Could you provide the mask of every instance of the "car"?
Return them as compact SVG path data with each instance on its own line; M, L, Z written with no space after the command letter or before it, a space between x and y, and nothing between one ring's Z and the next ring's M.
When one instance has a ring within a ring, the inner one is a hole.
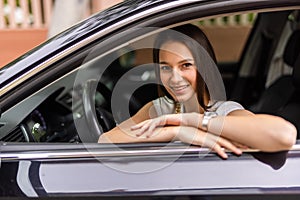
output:
M294 0L165 0L128 0L94 15L59 34L0 69L0 151L1 164L0 173L0 197L5 198L9 197L22 198L28 197L81 198L105 198L178 199L298 199L300 192L300 180L298 170L300 163L300 147L297 141L290 151L264 152L254 149L245 150L239 157L228 150L229 157L226 161L209 149L177 142L159 143L97 144L100 134L111 129L134 114L146 103L158 97L154 66L151 57L154 36L162 30L182 24L191 23L201 26L207 22L216 22L216 19L222 19L224 23L231 19L239 20L244 15L254 19L248 31L242 35L248 40L243 44L232 34L221 39L230 55L237 45L241 46L240 56L233 60L218 60L217 66L222 80L220 84L224 98L237 101L246 108L256 113L266 113L281 116L295 125L299 136L299 122L300 101L299 97L300 41L300 0ZM220 27L218 35L225 34L226 28Z

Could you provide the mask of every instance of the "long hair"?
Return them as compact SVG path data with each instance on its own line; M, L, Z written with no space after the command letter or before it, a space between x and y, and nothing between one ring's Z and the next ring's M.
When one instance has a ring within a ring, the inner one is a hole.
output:
M197 83L197 91L196 91L199 104L205 110L209 109L208 103L210 99L209 91L205 82L203 78L200 73L203 69L203 60L207 60L207 58L203 59L205 57L211 57L208 59L212 59L213 63L216 64L216 57L212 46L207 37L201 29L194 25L190 24L185 24L187 25L182 25L159 33L155 42L153 52L153 61L157 66L155 67L156 75L158 78L158 95L161 97L167 96L170 99L174 100L163 85L160 78L160 72L158 64L159 62L159 55L161 46L165 43L170 41L179 42L185 45L191 52L195 61L195 64L197 68L197 75L196 79Z

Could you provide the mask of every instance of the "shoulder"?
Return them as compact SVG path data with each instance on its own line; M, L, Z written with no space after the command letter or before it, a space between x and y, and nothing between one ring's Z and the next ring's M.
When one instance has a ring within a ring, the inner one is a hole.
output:
M233 101L218 101L214 103L213 103L212 107L209 110L217 112L217 114L221 116L225 116L234 111L239 110L245 110L243 106L237 102Z

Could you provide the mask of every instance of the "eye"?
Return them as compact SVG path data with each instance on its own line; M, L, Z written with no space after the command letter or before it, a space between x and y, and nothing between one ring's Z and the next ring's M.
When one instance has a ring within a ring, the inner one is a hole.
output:
M170 71L173 69L171 67L166 65L162 65L161 67L160 65L160 70L163 71Z
M183 68L188 68L194 65L191 63L185 63L183 64L182 65Z

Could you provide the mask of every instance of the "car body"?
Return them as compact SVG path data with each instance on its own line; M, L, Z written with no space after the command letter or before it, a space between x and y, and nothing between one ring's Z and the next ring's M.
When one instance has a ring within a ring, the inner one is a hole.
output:
M299 0L255 0L251 1L239 0L177 0L173 1L155 0L129 0L90 17L47 41L0 70L0 106L1 110L0 127L1 150L0 187L0 197L91 197L125 197L150 199L155 198L172 198L195 199L200 198L219 199L223 198L238 199L250 198L277 199L279 194L289 198L297 198L300 192L300 174L298 170L300 163L300 150L297 143L290 151L270 153L253 150L245 151L240 157L228 152L229 158L225 161L208 149L179 143L115 144L97 144L99 133L108 130L133 114L145 103L157 97L153 65L149 61L141 63L141 67L133 67L132 59L138 51L152 48L152 37L163 28L217 17L247 13L259 13L240 59L233 63L218 63L228 98L235 100L257 113L263 112L265 89L269 66L277 54L283 50L291 30L285 31L288 27L297 27L297 18L290 21L292 17L297 15L300 5ZM295 111L299 102L293 100L293 106L288 114ZM276 76L290 76L290 69ZM297 94L297 89L292 93Z

